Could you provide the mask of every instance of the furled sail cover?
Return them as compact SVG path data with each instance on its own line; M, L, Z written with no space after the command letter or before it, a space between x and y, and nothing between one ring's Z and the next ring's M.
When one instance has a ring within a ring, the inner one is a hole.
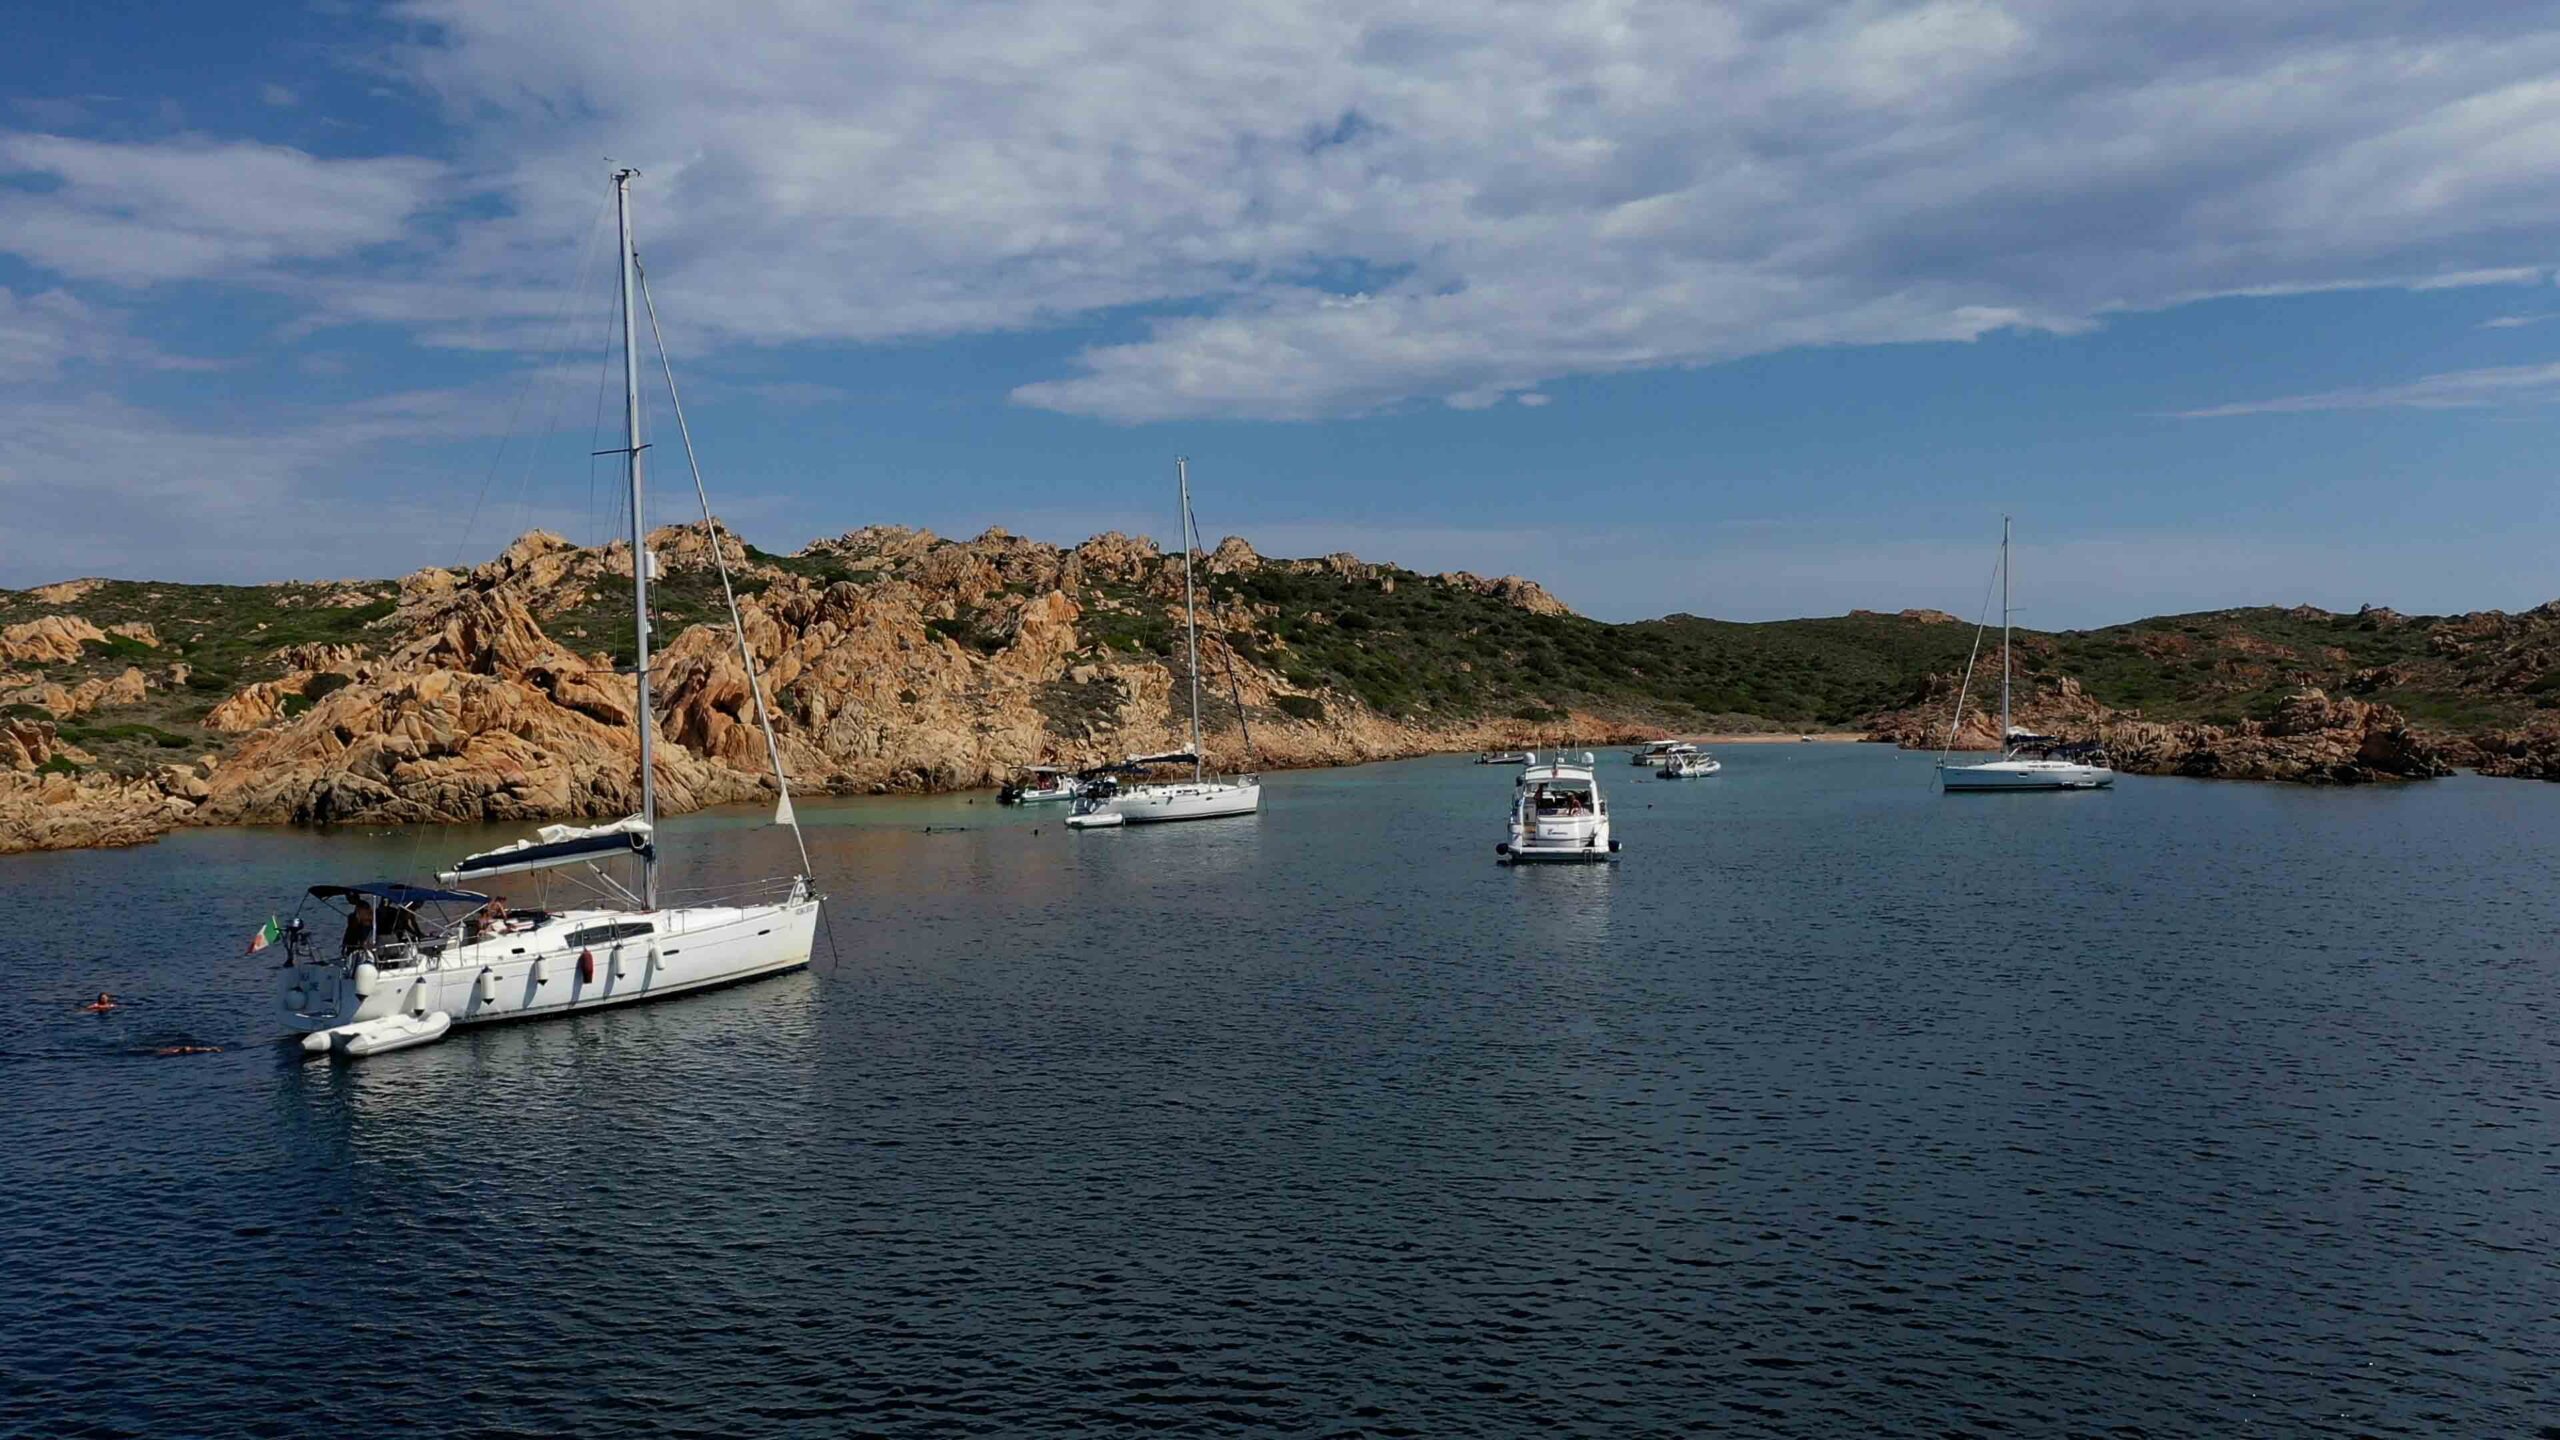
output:
M536 870L559 865L630 856L653 857L651 827L637 816L593 828L555 825L541 827L535 837L467 857L438 877L449 885L465 879Z

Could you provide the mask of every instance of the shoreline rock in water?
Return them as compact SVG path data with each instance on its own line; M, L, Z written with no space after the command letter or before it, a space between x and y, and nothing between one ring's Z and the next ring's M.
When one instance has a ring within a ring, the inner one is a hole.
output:
M2087 695L2075 680L2041 680L2013 702L2016 725L2069 742L2101 741L2115 769L2123 773L2322 784L2352 784L2450 775L2460 750L2415 732L2393 707L2306 688L2287 699L2272 718L2221 725L2198 722L2156 722L2111 710ZM1912 749L1935 749L1943 743L1957 688L1953 677L1934 677L1927 698L1912 706L1872 717L1868 738ZM2001 748L1997 718L1969 702L1953 750L1980 751ZM2543 754L2560 763L2560 742Z

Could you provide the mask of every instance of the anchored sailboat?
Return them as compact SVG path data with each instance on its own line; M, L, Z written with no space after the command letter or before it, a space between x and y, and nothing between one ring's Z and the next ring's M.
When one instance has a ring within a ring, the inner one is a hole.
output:
M650 695L649 585L655 564L646 543L635 295L658 331L632 239L628 185L636 170L615 173L627 445L622 450L631 512L640 811L605 826L544 826L534 837L459 860L434 888L387 883L311 886L307 899L346 905L345 942L334 957L299 917L283 932L288 958L278 973L278 995L286 1021L310 1053L370 1054L432 1042L455 1025L560 1014L680 993L797 968L809 959L820 909L755 661L748 647L662 341L658 346L679 428L779 793L773 824L791 828L801 872L750 886L744 893L672 906L661 904ZM530 876L539 902L530 908L504 902L488 882L506 876ZM571 892L555 906L554 889Z
M1943 751L1937 768L1944 792L2064 790L2097 789L2113 785L2114 773L2095 752L2095 747L2064 747L2051 738L2021 729L2012 723L2012 696L2010 576L2011 524L2004 515L1999 565L2001 606L2003 618L2000 729L2003 751L1999 759L1963 766L1948 766ZM1949 750L1962 723L1971 670L1970 662L1948 733Z
M1089 785L1077 800L1067 822L1070 827L1083 829L1258 813L1260 788L1257 776L1248 774L1230 780L1210 778L1202 755L1198 636L1193 556L1198 540L1188 489L1187 458L1177 458L1184 556L1186 623L1190 677L1190 745L1188 751L1130 758L1122 768L1131 769L1188 764L1194 773L1188 782Z

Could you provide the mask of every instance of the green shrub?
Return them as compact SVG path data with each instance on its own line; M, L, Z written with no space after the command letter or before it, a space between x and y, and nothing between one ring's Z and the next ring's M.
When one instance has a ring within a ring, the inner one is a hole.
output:
M82 773L82 767L62 755L54 755L36 767L36 773L74 776Z
M159 658L159 653L155 648L129 636L110 633L101 640L85 640L81 643L84 651L103 658L131 661Z
M1273 705L1283 713L1301 721L1316 722L1324 719L1325 711L1322 702L1317 697L1305 695L1281 695L1274 698Z

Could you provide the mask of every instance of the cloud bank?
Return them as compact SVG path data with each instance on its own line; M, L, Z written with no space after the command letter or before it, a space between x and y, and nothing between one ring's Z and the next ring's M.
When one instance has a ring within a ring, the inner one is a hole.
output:
M2313 16L2245 7L1951 0L1912 4L1286 3L1235 10L1112 1L780 8L744 18L637 0L575 14L490 0L416 0L402 12L427 28L399 62L467 127L474 166L509 209L468 236L456 261L471 282L532 280L511 258L556 251L588 206L601 153L638 163L666 287L697 290L722 339L751 344L928 337L1110 318L1124 333L1015 395L1024 404L1121 420L1352 415L1425 397L1476 406L1564 377L1705 364L1794 346L1969 339L2006 326L2071 331L2115 312L2232 293L2513 278L2544 262L2560 203L2560 35L2524 11L2344 4Z

